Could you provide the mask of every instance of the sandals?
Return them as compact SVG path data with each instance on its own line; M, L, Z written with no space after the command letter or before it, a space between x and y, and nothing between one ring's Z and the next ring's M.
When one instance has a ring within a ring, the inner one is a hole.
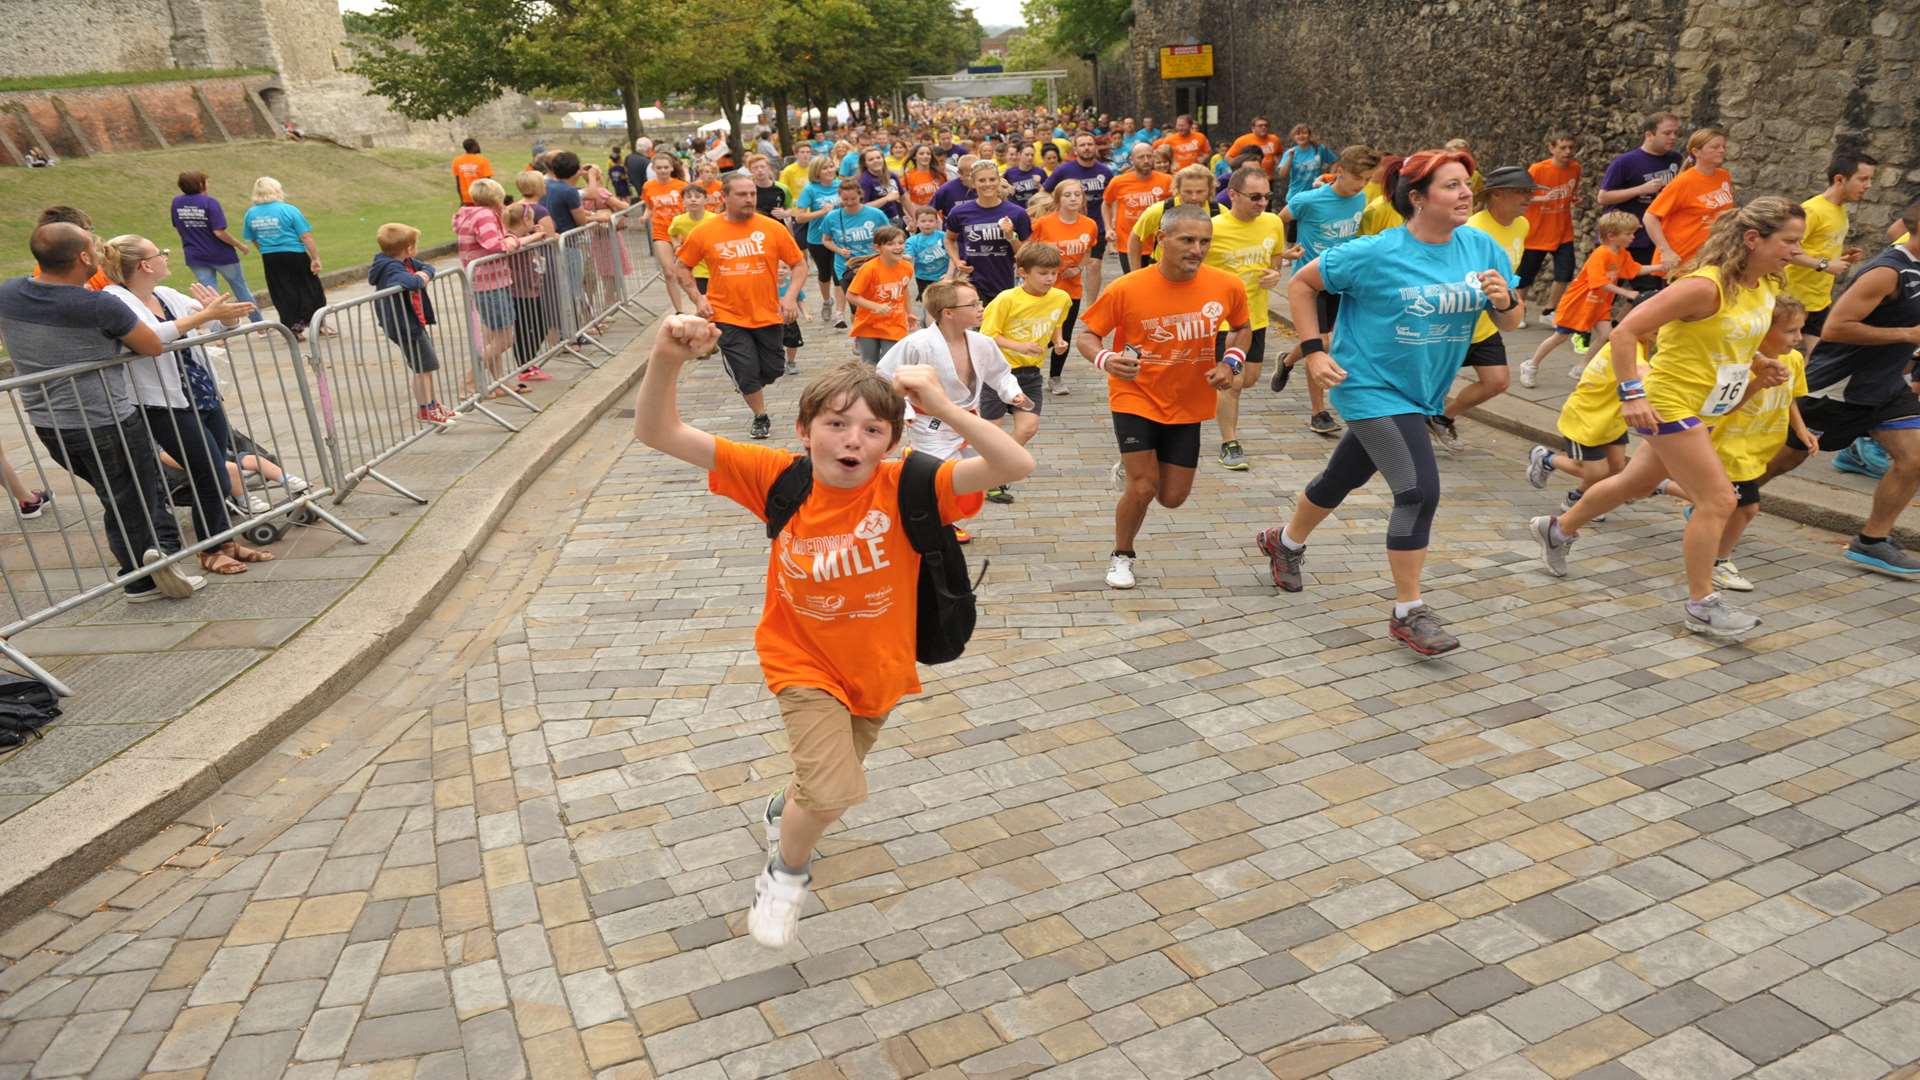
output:
M218 549L201 553L198 557L201 568L209 573L225 576L231 576L246 572L247 564L273 561L276 555L265 550L245 547L235 542L230 542Z

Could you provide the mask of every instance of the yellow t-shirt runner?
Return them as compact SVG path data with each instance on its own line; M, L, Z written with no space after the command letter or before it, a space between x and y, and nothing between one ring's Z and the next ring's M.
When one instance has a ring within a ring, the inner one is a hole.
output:
M1510 225L1502 226L1489 211L1484 209L1472 215L1465 224L1487 233L1509 256L1511 265L1517 268L1520 264L1531 223L1524 215L1517 216ZM1471 343L1478 343L1491 337L1498 331L1488 312L1482 311L1476 323Z
M1404 225L1405 219L1383 194L1371 199L1363 211L1357 235L1364 236L1375 235Z
M1263 212L1244 222L1229 211L1213 217L1213 237L1205 262L1235 275L1245 284L1249 305L1249 328L1257 332L1269 325L1269 292L1258 284L1261 275L1272 266L1275 255L1286 247L1284 222L1275 213ZM1248 356L1251 362L1260 362L1258 357ZM1223 321L1221 329L1228 329Z
M1609 343L1603 346L1587 363L1575 388L1563 403L1557 422L1558 431L1572 442L1588 447L1604 447L1624 437L1628 430L1622 414ZM1640 376L1646 375L1645 350L1643 346L1638 349Z
M1758 391L1740 408L1726 416L1713 430L1712 441L1730 479L1736 483L1759 478L1773 457L1784 446L1789 426L1789 407L1795 398L1807 395L1808 389L1805 372L1805 359L1798 350L1792 350L1779 358L1792 372L1788 382Z
M674 242L674 246L677 251L681 241L698 226L712 219L714 215L706 214L696 220L684 212L672 218L668 228L668 238ZM692 276L697 279L705 279L709 277L709 268L704 260L692 268Z
M808 182L808 166L796 161L789 164L780 171L776 181L789 193L789 206L795 205Z
M1001 292L989 303L982 316L980 332L990 338L1003 337L1032 345L1032 351L1002 349L1010 368L1038 367L1044 358L1051 355L1051 338L1064 322L1071 300L1064 291L1054 287L1042 295L1035 296L1022 285Z
M1705 277L1722 289L1720 308L1714 316L1694 321L1672 320L1659 327L1656 348L1645 382L1647 399L1662 423L1678 423L1693 418L1716 424L1720 414L1712 414L1717 389L1732 390L1733 383L1722 376L1738 377L1738 370L1749 367L1770 326L1774 291L1768 284L1742 289L1728 301L1718 267L1706 266L1680 278Z
M1800 204L1806 213L1806 229L1801 245L1804 254L1813 258L1837 258L1842 254L1850 222L1848 211L1819 193ZM1809 313L1821 311L1832 305L1835 276L1813 268L1790 265L1786 269L1786 292L1800 300Z

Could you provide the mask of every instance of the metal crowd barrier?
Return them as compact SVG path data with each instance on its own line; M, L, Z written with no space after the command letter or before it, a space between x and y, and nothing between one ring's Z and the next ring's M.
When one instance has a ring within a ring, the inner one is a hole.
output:
M650 208L642 201L637 199L630 207L614 214L612 220L613 233L625 257L623 268L623 297L620 307L622 313L643 325L662 314L643 298L645 290L651 285L663 283L665 270L658 263L653 248ZM644 318L635 311L644 312Z
M0 419L0 465L27 489L53 494L30 519L10 495L0 525L0 564L8 608L0 608L0 654L65 697L71 690L10 642L15 635L118 589L134 601L155 592L180 599L192 591L184 576L201 572L189 559L239 538L257 547L274 543L291 527L323 521L360 544L367 539L319 505L339 476L325 452L318 401L298 361L301 349L292 332L275 321L178 340L157 357L123 355L0 380L6 419Z

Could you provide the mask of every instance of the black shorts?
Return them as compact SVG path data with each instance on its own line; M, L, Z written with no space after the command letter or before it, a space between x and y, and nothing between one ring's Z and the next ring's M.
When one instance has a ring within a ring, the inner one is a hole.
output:
M1264 362L1267 328L1263 327L1251 331L1251 335L1246 352L1245 362L1249 365L1259 365ZM1216 361L1221 360L1224 356L1228 334L1222 331L1216 333L1216 346L1215 351Z
M783 324L782 331L782 343L784 348L799 348L804 346L804 339L798 321Z
M1563 283L1571 283L1574 272L1574 243L1570 240L1549 251L1530 249L1524 250L1518 270L1519 288L1523 290L1531 286L1548 255L1552 255L1554 280Z
M1031 409L1021 410L1004 403L990 385L983 386L978 401L978 415L985 420L998 420L1011 412L1026 411L1038 416L1043 410L1043 375L1040 366L1022 366L1010 368L1022 392L1033 404Z
M1570 438L1566 440L1567 455L1577 461L1601 461L1607 459L1609 447L1625 447L1628 443L1628 436L1624 431L1619 437L1609 443L1595 446L1576 442Z
M1734 481L1733 484L1737 497L1736 507L1742 507L1756 505L1760 502L1760 485L1759 478L1741 481Z
M697 291L702 295L706 295L708 291L709 283L710 278L702 277L695 277L694 280Z
M1920 416L1920 400L1909 390L1888 403L1877 406L1858 405L1832 399L1808 396L1796 399L1806 426L1816 437L1823 451L1836 452L1849 446L1858 438L1883 425ZM1790 429L1787 438L1787 446L1797 450L1809 450Z
M1482 341L1470 344L1463 361L1463 366L1468 367L1495 366L1508 366L1508 359L1501 334L1497 332Z
M1290 245L1298 241L1298 223L1297 219L1289 219L1284 222L1285 240ZM1281 208L1284 209L1284 202Z
M1319 321L1320 336L1324 339L1332 333L1336 322L1340 305L1340 294L1324 291L1316 293L1315 300L1316 311Z
M833 252L820 244L811 244L807 249L811 254L819 281L825 284L833 282Z
M1804 336L1818 337L1822 335L1827 318L1832 309L1831 305L1816 311L1807 311L1802 332Z
M779 324L750 328L721 323L719 345L725 367L738 392L744 395L755 393L774 382L785 372L784 327Z
M1113 424L1120 452L1124 454L1153 450L1160 464L1197 470L1202 425L1198 422L1181 424L1165 424L1132 414L1112 413Z
M1088 253L1090 259L1097 263L1104 258L1107 251L1107 241L1103 235L1100 240L1092 246Z
M916 279L916 285L917 289L916 294L916 299L920 299L924 298L924 294L931 285L937 283L938 279Z

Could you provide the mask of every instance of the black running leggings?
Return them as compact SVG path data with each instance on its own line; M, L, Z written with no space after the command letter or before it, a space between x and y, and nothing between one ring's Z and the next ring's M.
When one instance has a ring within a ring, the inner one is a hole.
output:
M1394 494L1394 507L1388 523L1386 546L1389 550L1422 550L1429 546L1430 527L1440 498L1439 474L1424 414L1402 414L1383 417L1347 421L1347 429L1321 473L1305 487L1305 497L1319 508L1338 508L1349 493L1367 483L1377 471L1383 475Z
M1071 302L1061 329L1061 335L1068 345L1064 350L1052 352L1050 362L1050 376L1056 379L1062 377L1067 360L1074 348L1073 343L1074 324L1080 309L1081 300L1076 298Z

